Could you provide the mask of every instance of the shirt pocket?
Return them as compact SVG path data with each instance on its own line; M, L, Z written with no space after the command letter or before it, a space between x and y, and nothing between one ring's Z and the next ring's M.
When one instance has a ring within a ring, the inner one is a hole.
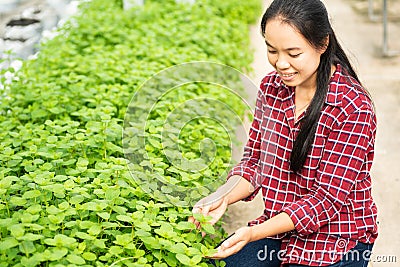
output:
M317 171L320 165L321 160L323 155L325 146L328 136L329 135L325 134L317 133L315 136L314 141L312 145L308 154L301 173L303 178L309 178L314 180L317 174Z

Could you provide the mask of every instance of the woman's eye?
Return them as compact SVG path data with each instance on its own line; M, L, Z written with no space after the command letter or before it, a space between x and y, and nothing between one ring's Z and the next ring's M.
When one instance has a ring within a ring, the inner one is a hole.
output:
M278 52L274 51L268 50L268 53L272 54L276 54Z
M298 53L300 54L290 54L291 57L295 58L299 57L302 53Z

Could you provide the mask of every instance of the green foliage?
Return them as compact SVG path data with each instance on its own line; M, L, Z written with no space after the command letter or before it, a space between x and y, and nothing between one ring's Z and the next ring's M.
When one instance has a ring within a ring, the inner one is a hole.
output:
M0 106L0 266L209 266L204 257L213 253L213 248L225 234L220 225L213 227L202 217L203 230L209 234L204 238L187 219L191 214L189 208L175 206L170 202L162 202L145 193L133 180L123 153L122 142L123 120L130 98L141 83L162 69L181 63L196 60L208 60L223 63L247 72L252 58L248 48L249 44L247 23L254 20L259 8L257 0L199 1L194 6L178 5L171 1L146 1L146 6L128 11L122 11L120 1L94 0L83 5L81 14L62 28L60 35L43 45L37 60L27 61L17 75L18 79L3 90ZM171 134L172 142L179 140L182 152L188 160L200 156L199 146L208 144L198 141L208 137L218 137L220 146L209 155L215 158L207 172L196 176L188 172L176 171L160 153L157 125L172 108L169 98L183 102L194 94L200 96L208 95L227 103L232 96L224 95L213 86L199 85L191 91L186 86L168 96L158 104L158 112L151 113L151 122L147 128L149 145L146 149L150 156L147 160L150 164L156 164L169 182L187 186L201 186L216 178L230 160L230 144L226 142L225 130L216 123L194 120L177 136ZM237 114L243 114L244 106L233 101ZM226 115L220 114L220 119L230 122Z

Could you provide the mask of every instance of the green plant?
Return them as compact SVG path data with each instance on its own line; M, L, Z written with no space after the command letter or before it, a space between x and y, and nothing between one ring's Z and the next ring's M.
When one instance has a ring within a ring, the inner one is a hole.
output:
M195 60L209 60L227 64L244 71L249 70L251 55L248 50L247 19L242 19L242 14L248 13L254 16L257 1L232 1L229 5L221 1L200 1L194 6L177 5L172 1L149 1L142 7L124 13L118 1L94 0L82 5L82 13L60 30L60 35L43 45L37 59L25 62L15 81L3 90L5 95L0 102L0 266L208 266L204 256L211 253L224 234L220 224L215 229L207 224L207 218L200 218L208 235L204 238L187 220L191 209L174 205L171 201L162 201L150 195L133 178L124 155L122 137L124 117L131 97L140 84L159 71L172 65ZM146 162L157 164L159 171L173 183L188 187L201 186L218 177L230 160L230 145L226 140L226 131L216 123L202 119L192 120L179 135L170 135L172 143L179 139L181 152L189 160L200 156L199 145L208 146L198 140L218 137L218 147L205 156L214 159L207 170L198 175L175 170L168 159L160 151L158 137L161 133L157 127L176 106L188 99L199 96L208 96L231 104L238 114L243 114L245 107L224 91L214 86L202 84L186 85L166 96L157 105L157 109L150 114L146 138L148 145L141 155L148 154L149 158L142 160L137 171L146 176ZM216 111L216 116L230 126L229 114Z

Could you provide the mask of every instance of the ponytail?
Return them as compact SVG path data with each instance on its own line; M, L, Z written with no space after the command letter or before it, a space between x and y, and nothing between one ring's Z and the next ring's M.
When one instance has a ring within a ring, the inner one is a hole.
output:
M317 89L308 110L306 111L306 115L301 125L300 130L294 143L290 159L290 166L292 171L297 172L302 168L313 143L315 137L319 119L327 94L331 77L331 70L333 65L340 64L347 74L355 78L360 83L359 79L347 56L338 41L333 31L329 35L329 43L326 51L321 56L321 60L317 72Z

